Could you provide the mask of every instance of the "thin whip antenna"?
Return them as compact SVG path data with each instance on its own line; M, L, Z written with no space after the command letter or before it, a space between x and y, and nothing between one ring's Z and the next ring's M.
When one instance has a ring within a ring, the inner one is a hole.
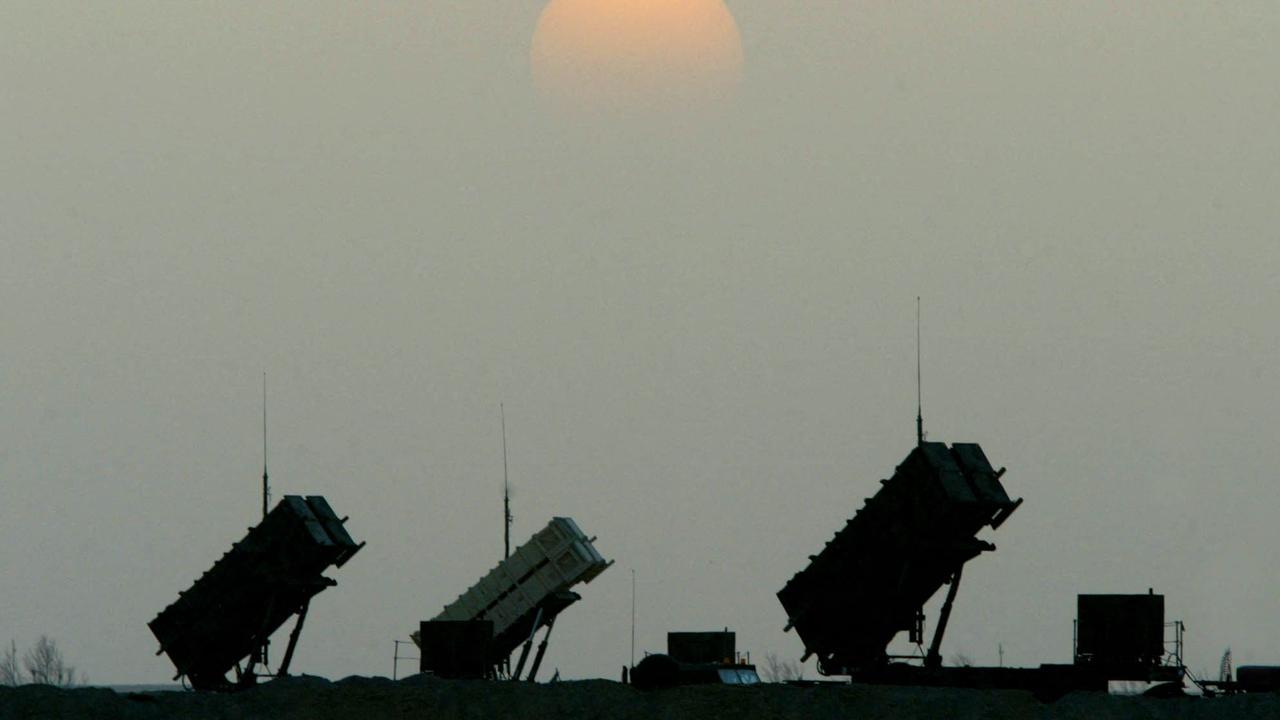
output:
M634 568L631 571L632 588L631 609L631 639L630 662L630 667L634 669L635 665L635 647L636 625L636 574Z
M922 382L921 359L921 301L919 296L917 296L917 321L916 325L917 335L917 377L918 409L916 421L917 431L917 445L922 446L924 442L923 418L922 417Z
M268 467L267 442L267 394L266 373L264 370L263 377L263 472L262 478L263 484L263 499L262 510L264 519L268 513L270 498Z
M263 375L263 439L262 512L265 520L269 510L270 491L268 471L267 416L267 375L264 370ZM260 653L260 658L265 670L269 663L270 635L264 637Z
M505 412L504 405L500 402L500 408L502 431L504 480L504 560L510 556L510 533L513 517L510 510L510 501L506 434L505 427Z

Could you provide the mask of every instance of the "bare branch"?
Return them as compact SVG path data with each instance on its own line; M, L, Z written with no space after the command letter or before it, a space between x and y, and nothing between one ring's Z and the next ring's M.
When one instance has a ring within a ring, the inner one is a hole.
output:
M23 663L31 683L51 685L59 687L69 687L77 684L77 676L74 667L66 665L60 651L55 642L46 636L42 635L35 646L25 654Z
M760 675L765 682L780 683L803 679L803 671L798 662L779 659L776 653L770 652L766 654L763 666L760 670Z
M16 643L11 639L11 645L0 657L0 686L6 686L15 687L24 684L24 678L16 650Z

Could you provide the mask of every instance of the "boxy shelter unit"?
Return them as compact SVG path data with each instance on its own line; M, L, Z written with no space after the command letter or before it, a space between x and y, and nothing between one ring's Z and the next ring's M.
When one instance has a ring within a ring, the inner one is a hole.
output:
M777 595L788 615L787 630L794 628L806 647L805 657L816 653L820 672L838 675L887 663L887 647L898 632L909 631L914 642L923 643L923 606L945 583L950 585L926 659L926 665L940 666L940 644L965 562L996 547L975 537L985 527L998 528L1022 503L1011 499L999 481L1005 470L994 470L978 444L921 442L896 469L894 473L818 554L810 556L810 565L793 577Z
M495 676L517 647L524 646L511 678L520 679L537 631L546 628L528 677L531 681L536 675L556 619L563 610L581 598L569 589L580 583L588 583L611 565L593 546L594 538L588 538L571 518L557 517L429 621L424 622L412 637L421 649L421 670L444 676L475 677L477 666L472 656L476 643L487 646L483 675Z
M667 654L648 654L630 672L630 681L637 689L646 690L666 688L682 685L712 684L729 685L754 685L760 682L756 667L739 659L736 648L736 633L726 630L722 631L702 632L669 632L667 636Z
M1075 661L1076 665L1092 665L1119 669L1151 667L1161 664L1165 655L1165 617L1164 596L1149 591L1148 594L1082 594L1077 596L1077 616Z
M337 582L322 575L327 568L343 566L364 544L355 542L323 496L287 496L188 589L147 624L161 645L157 654L167 653L177 669L176 679L185 676L195 690L217 690L232 687L225 675L234 669L240 686L256 681L255 665L268 662L262 651L270 636L294 614L299 615L277 673L286 675L312 597ZM247 667L239 664L248 657Z
M726 630L722 631L700 632L669 632L667 636L668 654L678 662L701 663L727 663L736 661L736 633Z

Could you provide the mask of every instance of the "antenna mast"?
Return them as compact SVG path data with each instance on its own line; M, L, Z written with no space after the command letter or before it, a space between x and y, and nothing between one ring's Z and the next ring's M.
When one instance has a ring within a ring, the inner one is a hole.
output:
M269 512L270 493L268 471L267 438L267 385L266 374L264 370L263 375L263 442L262 509L264 520ZM263 643L259 654L262 663L265 669L269 662L270 635L263 638ZM251 657L250 668L252 668L253 657Z
M267 398L266 373L264 370L263 377L263 456L264 458L262 479L263 485L262 511L264 519L268 513L270 496L267 455Z
M917 445L922 446L924 442L923 418L922 417L922 384L921 361L921 312L920 308L921 304L919 295L917 297L917 339L917 381L918 403L918 411L916 420L917 438Z
M630 662L630 666L633 670L635 666L635 657L636 615L636 573L633 567L631 571L631 588L632 592L631 605L631 639Z
M505 412L504 405L500 402L500 408L502 428L503 454L504 484L504 559L509 557L510 551L510 531L513 518L510 509L510 502L506 437L505 426Z

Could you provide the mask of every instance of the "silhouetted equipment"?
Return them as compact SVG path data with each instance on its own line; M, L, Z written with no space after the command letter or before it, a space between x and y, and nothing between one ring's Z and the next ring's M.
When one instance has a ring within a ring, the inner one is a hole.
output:
M1280 692L1280 666L1254 665L1242 665L1234 668L1233 678L1233 657L1231 648L1226 648L1220 661L1219 675L1217 680L1196 680L1192 678L1208 697L1246 693L1265 693Z
M473 621L425 621L420 624L421 671L449 678L485 678L491 671L491 649L494 634L492 621L477 620Z
M167 653L177 669L176 679L185 675L195 690L215 690L230 687L226 674L235 669L239 685L254 683L261 650L269 636L293 615L299 615L277 674L286 675L312 597L336 582L322 575L329 566L343 566L364 544L355 542L343 526L347 518L339 519L322 496L286 496L254 527L172 604L148 624L161 646L157 654Z
M669 632L667 636L668 654L679 662L698 663L718 663L732 661L736 654L736 633L727 630L708 632Z
M1078 595L1079 616L1076 622L1077 645L1076 662L1072 664L1045 664L1029 668L920 665L898 662L852 670L849 674L854 682L877 684L980 688L1025 689L1047 701L1074 691L1106 692L1111 681L1121 680L1157 683L1151 694L1180 694L1185 671L1182 662L1182 623L1163 623L1163 597L1150 592L1146 595ZM1176 631L1172 641L1166 641L1164 633L1170 626ZM1226 690L1224 683L1215 683L1221 692Z
M1247 692L1275 692L1280 691L1280 666L1243 665L1236 668L1236 682L1238 689Z
M965 562L995 547L975 537L984 527L999 528L1023 501L1010 499L1000 482L1005 470L994 471L978 444L952 444L924 441L912 450L892 475L818 555L777 594L789 617L787 629L795 628L809 655L817 655L819 673L849 675L853 682L896 685L1026 689L1047 700L1075 690L1105 691L1112 680L1133 680L1171 684L1177 690L1186 674L1182 661L1183 623L1164 621L1164 598L1150 590L1146 595L1078 595L1075 661L1071 664L1046 664L1031 668L942 666L940 648ZM887 648L897 633L906 631L913 643L924 645L923 606L945 583L949 586L928 651L912 656L889 655ZM1175 637L1167 641L1165 631L1171 627Z
M888 663L887 647L898 632L907 631L916 643L923 643L923 605L945 584L951 585L925 663L940 666L940 644L965 562L995 547L975 537L983 527L998 528L1023 502L1011 500L999 480L1005 471L993 469L978 444L920 442L881 487L818 554L810 557L811 565L793 577L777 595L788 614L788 629L794 628L806 647L805 658L816 653L820 673L841 674Z
M1240 693L1261 693L1280 692L1280 666L1250 665L1242 665L1235 668L1233 680L1231 667L1232 663L1230 648L1222 658L1219 677L1217 681L1198 681L1197 683L1207 696L1228 695Z
M760 682L755 666L743 661L737 654L735 633L726 630L722 632L668 632L668 653L647 655L630 673L630 683L640 690L657 689L682 685L707 684L740 685L752 685Z
M1075 664L1128 669L1160 665L1166 653L1165 644L1164 597L1150 592L1146 594L1118 595L1077 595L1077 638L1075 652Z
M441 642L452 643L449 633L462 632L484 634L482 630L453 630L432 625L439 622L460 623L488 622L491 626L486 665L490 676L497 677L500 666L518 648L524 647L511 678L520 679L539 630L546 629L526 680L535 679L556 619L563 610L581 598L569 588L580 583L588 583L611 565L593 547L594 538L588 538L571 518L557 517L488 573L412 636L422 649L422 670L444 675L459 675L472 672L470 663L458 668L448 668L450 650L428 647L433 638L442 638Z

